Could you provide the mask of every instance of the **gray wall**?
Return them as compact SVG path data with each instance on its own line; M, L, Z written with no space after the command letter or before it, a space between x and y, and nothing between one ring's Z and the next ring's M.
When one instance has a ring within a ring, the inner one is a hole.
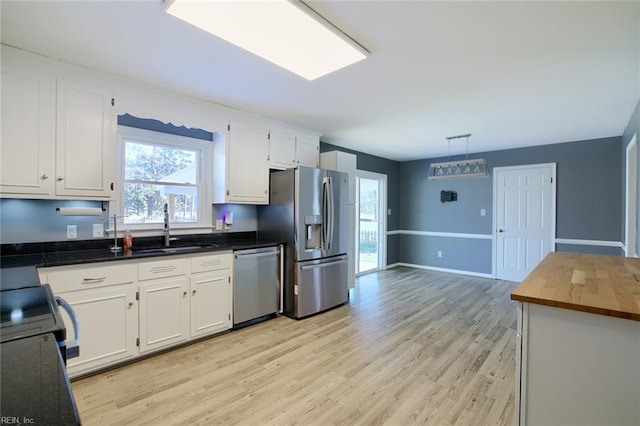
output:
M391 215L387 215L387 231L397 230L399 222L399 197L397 189L400 187L399 176L399 162L352 150L320 141L320 153L337 150L357 155L357 169L379 173L387 175L387 208L391 210ZM399 241L397 235L391 235L387 237L387 264L393 264L399 261L398 253Z
M622 148L622 137L608 138L475 154L470 157L481 157L487 159L490 168L541 163L557 163L557 214L556 238L614 241L621 242L621 208L623 199L621 154ZM429 181L426 177L430 162L448 161L446 157L429 160L419 160L400 163L399 198L400 209L399 230L480 234L492 235L493 182L491 178L483 178L442 181ZM491 240L403 235L400 240L399 261L427 266L490 274L492 269L491 260ZM579 250L593 253L620 254L620 249L595 246L580 246ZM458 201L445 203L439 202L441 190L452 190L458 192ZM559 245L556 249L576 251L575 246ZM442 258L434 257L438 250L444 251ZM486 209L486 216L480 216L480 209ZM451 157L455 160L462 157Z

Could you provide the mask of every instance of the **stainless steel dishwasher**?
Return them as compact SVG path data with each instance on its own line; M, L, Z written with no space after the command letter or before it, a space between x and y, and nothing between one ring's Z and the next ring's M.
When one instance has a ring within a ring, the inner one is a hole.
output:
M233 320L234 326L264 316L277 313L280 296L279 261L279 247L268 247L254 249L234 250L234 271Z

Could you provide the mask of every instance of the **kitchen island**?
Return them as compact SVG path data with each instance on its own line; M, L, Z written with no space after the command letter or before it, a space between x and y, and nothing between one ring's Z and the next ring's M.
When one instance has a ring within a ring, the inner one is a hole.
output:
M550 253L511 294L511 299L518 301L516 380L516 425L640 425L640 259L568 253Z

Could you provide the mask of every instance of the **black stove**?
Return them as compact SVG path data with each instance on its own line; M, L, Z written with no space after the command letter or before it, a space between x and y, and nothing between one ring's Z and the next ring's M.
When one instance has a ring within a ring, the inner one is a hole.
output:
M78 425L80 422L65 366L67 357L77 356L78 352L77 340L72 352L66 345L66 329L59 308L59 304L69 312L74 324L76 339L78 339L78 326L76 317L67 302L54 296L49 285L9 286L5 279L7 275L3 273L2 291L0 291L0 332L1 370L0 417L6 422L14 423Z
M57 342L64 342L66 338L66 329L49 284L36 286L2 291L0 301L1 308L0 317L0 343L6 342L48 333L53 333Z

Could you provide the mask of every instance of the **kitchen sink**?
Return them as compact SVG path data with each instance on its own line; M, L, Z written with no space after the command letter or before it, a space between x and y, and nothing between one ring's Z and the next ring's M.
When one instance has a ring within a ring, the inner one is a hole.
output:
M140 254L153 254L172 253L176 253L196 251L204 249L220 247L218 244L202 244L200 245L169 247L155 248L151 249L139 250L135 251L135 253Z

